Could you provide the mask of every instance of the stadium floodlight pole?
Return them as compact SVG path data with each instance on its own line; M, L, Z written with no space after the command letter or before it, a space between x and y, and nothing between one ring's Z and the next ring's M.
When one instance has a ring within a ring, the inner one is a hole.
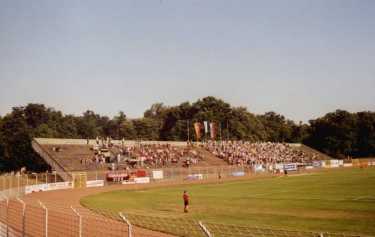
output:
M229 132L230 134L229 129L229 120L227 120L227 141L229 141Z
M222 140L222 131L221 120L219 123L220 139L220 143Z
M187 135L188 138L188 142L190 142L190 133L189 124L189 120L187 120L187 131L188 135L187 133L188 137Z

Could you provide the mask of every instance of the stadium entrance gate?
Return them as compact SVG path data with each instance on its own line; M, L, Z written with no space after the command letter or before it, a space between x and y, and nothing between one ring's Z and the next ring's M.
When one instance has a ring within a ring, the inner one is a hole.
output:
M84 188L86 187L87 177L87 173L85 172L75 172L77 173L72 173L73 183L73 188Z

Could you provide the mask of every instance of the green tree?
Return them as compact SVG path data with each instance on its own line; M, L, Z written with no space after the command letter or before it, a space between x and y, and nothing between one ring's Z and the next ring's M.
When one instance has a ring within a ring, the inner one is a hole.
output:
M354 155L358 157L364 157L375 156L375 113L366 111L367 112L361 112L357 113L357 140L355 144Z
M128 120L124 120L126 121L123 121L120 127L120 131L119 132L120 138L124 138L128 140L132 140L137 138L137 132L132 121Z
M159 140L159 125L156 120L148 118L143 118L139 119L136 119L132 120L134 128L136 132L136 135L138 139L147 140Z
M256 116L248 112L246 108L242 107L234 108L232 110L229 126L230 137L232 137L232 139L252 141L261 141L266 139L266 132L263 125Z
M100 122L103 123L103 119L101 122L100 119L100 115L94 113L93 111L87 110L83 115L82 117L78 118L77 125L77 132L80 138L95 138L101 135L105 135L103 133L103 129L100 125Z
M336 110L335 112L326 114L324 117L314 120L310 120L310 135L305 142L309 145L319 150L332 156L339 157L351 156L355 154L355 147L357 136L357 115L341 110Z
M24 113L25 119L28 126L32 128L36 128L42 124L48 122L50 118L50 109L48 109L42 104L35 104L29 103L25 108L21 107L20 109L22 109Z
M295 126L294 122L287 120L284 116L271 111L259 116L258 117L262 123L266 131L267 135L267 141L278 142L291 142L292 140L292 127Z
M6 162L4 158L4 145L2 133L2 122L3 120L1 116L0 117L0 174L2 170L5 170L6 166L5 162Z
M33 150L31 146L31 138L30 136L31 132L29 127L27 123L28 120L23 107L14 107L12 113L4 117L1 128L2 138L4 146L4 156L5 170L9 171L18 169L24 166L31 170L42 171L47 169L48 167L45 163ZM31 122L33 127L35 124Z

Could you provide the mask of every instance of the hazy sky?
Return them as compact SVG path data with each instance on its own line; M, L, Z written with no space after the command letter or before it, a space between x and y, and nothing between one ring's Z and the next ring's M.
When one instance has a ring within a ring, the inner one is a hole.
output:
M375 0L294 0L255 1L217 0L176 0L62 1L40 0L34 1L0 0L0 116L10 112L12 107L34 102L42 103L67 113L79 114L88 109L111 116L122 110L130 117L139 117L152 103L163 102L169 106L211 95L219 97L236 106L247 106L250 112L258 113L273 110L297 121L306 121L339 108L351 111L375 110Z

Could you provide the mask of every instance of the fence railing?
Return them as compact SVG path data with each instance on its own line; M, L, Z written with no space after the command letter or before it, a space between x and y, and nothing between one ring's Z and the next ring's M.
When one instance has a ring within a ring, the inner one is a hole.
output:
M7 237L41 236L48 237L66 236L77 237L101 236L144 237L170 236L191 237L302 237L359 237L360 235L341 234L333 233L284 230L277 229L256 227L221 224L207 222L190 218L173 218L122 213L118 213L105 210L90 210L81 207L63 206L59 204L38 202L39 204L29 204L20 199L8 199L3 196L0 200L0 237ZM138 228L137 226L158 232L148 232Z
M317 232L282 230L271 228L231 225L207 222L203 220L187 218L175 218L127 213L120 213L97 209L91 210L82 207L62 206L61 204L40 202L26 203L22 200L26 187L30 185L51 184L63 181L54 173L42 173L40 174L16 175L0 176L0 237L51 236L75 236L79 237L92 236L119 236L142 237L162 236L160 232L170 234L174 236L190 237L224 237L228 236L237 237L253 236L276 237L297 237L301 236L314 237L356 237L364 235L357 235ZM181 182L191 174L202 174L203 179L218 178L219 173L223 178L232 176L233 172L243 172L247 176L256 174L241 167L207 167L189 169L183 168L163 169L165 176L163 181L153 180L153 182L176 181ZM106 172L95 171L87 174L87 180L105 179ZM158 232L146 232L137 226ZM147 175L151 175L153 170L147 170Z
M174 236L187 237L256 237L260 236L267 237L358 237L364 235L358 235L335 233L284 230L270 228L247 226L242 226L213 223L187 217L175 218L119 212L100 209L91 210L81 207L66 206L56 203L39 201L30 203L26 203L20 198L9 198L0 192L0 237L18 237L33 236L37 237L41 236L48 237L66 236L77 237L103 236L146 237ZM148 229L157 232L148 232L137 227ZM163 233L170 234L165 236Z
M20 199L7 199L3 198L0 202L0 237L19 237L32 236L38 237L42 236L47 237L69 236L73 237L96 236L109 236L120 237L129 236L127 223L111 218L107 218L103 216L92 213L83 208L80 208L55 206L40 202L39 205L25 203Z
M159 183L171 181L189 181L197 179L203 179L201 180L216 178L220 175L221 178L233 177L233 173L242 172L244 176L255 175L250 169L243 167L217 166L211 167L176 168L152 169L142 169L145 171L145 175L150 178L150 183ZM4 175L0 175L0 190L6 190L9 192L18 193L18 197L24 195L26 187L34 185L53 184L64 181L57 173L45 172L47 173L8 174ZM79 176L75 174L81 174L85 177L83 182L90 181L101 180L105 186L113 184L121 184L121 180L111 181L107 180L107 173L123 173L125 172L132 173L132 171L127 171L121 170L117 171L95 170L96 171L76 172L69 173L69 177L71 177L68 181L73 188L74 184L74 178ZM153 178L153 171L162 171L163 175L162 179Z
M358 235L338 233L303 231L293 230L287 230L265 227L243 226L233 225L213 223L191 218L184 218L186 217L176 218L164 217L147 215L131 214L120 213L120 216L125 217L129 225L137 226L160 232L171 234L175 236L188 237L268 237L359 237L364 235ZM117 214L102 210L92 210L99 214L104 215L109 218L118 218Z

